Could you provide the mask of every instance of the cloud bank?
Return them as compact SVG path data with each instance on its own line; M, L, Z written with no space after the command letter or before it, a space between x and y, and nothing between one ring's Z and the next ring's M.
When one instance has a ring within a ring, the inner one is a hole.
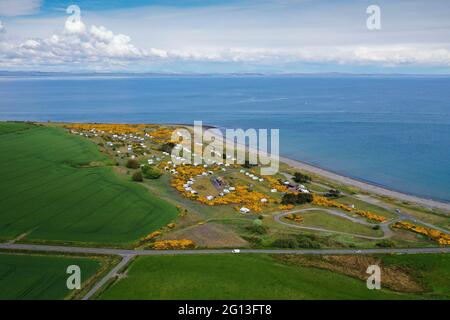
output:
M42 4L42 0L0 0L0 16L15 16L30 15L34 14L38 12Z
M43 39L31 39L15 44L6 42L0 42L0 67L7 68L15 66L49 66L68 65L66 66L84 65L96 68L106 68L113 65L125 65L137 60L144 60L165 57L165 52L156 50L149 51L136 48L131 42L131 37L121 34L116 34L102 26L97 26L93 25L89 28L81 21L72 22L68 20L62 32Z
M100 12L83 12L83 21L69 18L62 24L64 17L15 18L7 20L8 33L0 23L0 69L17 70L27 69L39 70L56 69L62 70L145 71L159 71L182 72L189 69L201 72L227 69L230 73L242 70L278 70L282 72L302 72L301 65L323 66L322 71L362 69L367 65L367 70L395 70L399 68L431 70L450 72L450 44L448 37L450 22L442 17L450 13L450 6L447 1L437 0L434 6L429 6L419 1L411 0L416 5L414 10L407 10L403 2L381 1L383 12L383 31L370 33L365 26L366 16L365 6L353 0L337 6L336 2L303 0L295 2L269 1L265 4L181 8L147 7ZM11 0L4 0L10 4L9 14L37 10L39 1L33 0L18 0L22 5L11 5ZM61 32L54 32L63 25ZM14 35L8 36L13 29ZM300 69L291 69L295 65ZM90 25L86 21L95 22Z

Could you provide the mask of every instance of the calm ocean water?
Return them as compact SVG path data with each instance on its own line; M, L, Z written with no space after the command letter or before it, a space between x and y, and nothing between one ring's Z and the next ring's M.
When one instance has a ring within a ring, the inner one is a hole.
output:
M346 76L320 77L248 77L174 77L102 78L16 79L0 78L0 120L13 120L145 123L191 123L195 120L201 120L206 124L232 128L279 128L281 136L281 153L286 156L311 163L336 172L405 192L432 198L450 201L450 77L350 77Z

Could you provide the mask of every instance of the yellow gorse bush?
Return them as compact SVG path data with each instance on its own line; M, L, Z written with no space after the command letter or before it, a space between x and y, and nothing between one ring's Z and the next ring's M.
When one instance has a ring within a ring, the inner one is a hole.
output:
M437 242L441 245L450 245L450 235L446 234L445 233L438 230L417 225L404 221L400 221L392 225L393 228L409 230L414 232L420 234L427 236L431 239Z
M176 167L177 174L172 177L171 185L185 197L197 201L206 205L212 206L234 204L239 204L244 205L253 212L261 212L263 206L266 206L270 202L274 202L274 200L262 193L249 189L249 187L240 185L235 186L235 191L231 192L219 197L209 200L206 197L197 195L185 190L184 186L189 179L201 174L206 170L200 166L194 166L186 164L187 165L181 165ZM166 163L161 163L159 167L171 167ZM212 171L217 171L218 167L212 167L208 169ZM260 202L264 198L268 200L267 202Z
M87 131L95 129L97 131L103 131L107 133L114 134L143 134L145 129L148 125L138 124L92 124L77 123L66 126L68 129L80 131Z
M291 204L287 204L289 205L280 205L278 208L281 210L292 210L295 206Z
M140 124L97 124L79 123L75 123L66 126L67 129L78 131L89 131L94 130L98 132L104 132L110 134L114 134L121 135L126 134L143 135L147 133L149 135L157 142L160 143L171 142L171 138L173 130L156 125Z
M348 212L352 212L357 214L368 219L379 222L383 222L387 220L385 217L371 213L371 212L358 209L352 208L349 206L333 200L331 200L325 197L313 194L313 201L312 203L319 206L332 207L338 208Z
M304 222L303 221L303 216L299 214L295 214L291 213L292 214L287 214L285 217L286 219L294 221L298 223Z
M181 239L183 240L163 240L155 241L152 246L154 250L177 250L190 249L194 249L196 246L194 241L185 239Z
M281 184L279 180L274 178L270 176L265 176L266 180L269 182L272 189L276 189L279 192L289 192L289 188L282 184Z
M163 233L160 231L155 231L151 233L145 237L141 239L142 242L146 242L151 240L161 235Z

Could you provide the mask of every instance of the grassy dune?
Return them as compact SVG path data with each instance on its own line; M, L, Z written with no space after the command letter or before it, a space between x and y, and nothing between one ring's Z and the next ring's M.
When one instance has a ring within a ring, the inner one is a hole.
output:
M67 277L70 276L66 272L68 266L73 265L78 265L81 270L81 279L82 283L91 277L100 267L100 261L92 260L85 258L76 258L49 256L33 256L2 254L0 256L0 289L0 300L33 300L64 299L70 292L66 286Z
M101 154L93 143L80 137L70 135L60 128L43 127L18 123L0 123L0 190L0 238L9 239L25 235L25 239L104 243L130 243L170 222L177 215L177 208L153 196L143 186L120 178L113 173L107 157Z

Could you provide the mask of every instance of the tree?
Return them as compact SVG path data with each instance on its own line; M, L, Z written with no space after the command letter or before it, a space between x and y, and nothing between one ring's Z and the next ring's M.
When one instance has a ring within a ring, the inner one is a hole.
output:
M129 159L126 164L126 167L132 169L138 169L140 166L139 162L135 159Z
M295 171L293 180L298 183L306 183L311 181L311 177L305 174L303 174L300 172L296 172Z
M132 176L132 180L136 182L143 182L143 176L141 172L139 171L135 171L137 172L134 172Z
M302 204L309 203L313 201L313 198L311 194L307 193L301 193L295 194L291 193L288 193L284 194L281 202L283 205L294 204Z

